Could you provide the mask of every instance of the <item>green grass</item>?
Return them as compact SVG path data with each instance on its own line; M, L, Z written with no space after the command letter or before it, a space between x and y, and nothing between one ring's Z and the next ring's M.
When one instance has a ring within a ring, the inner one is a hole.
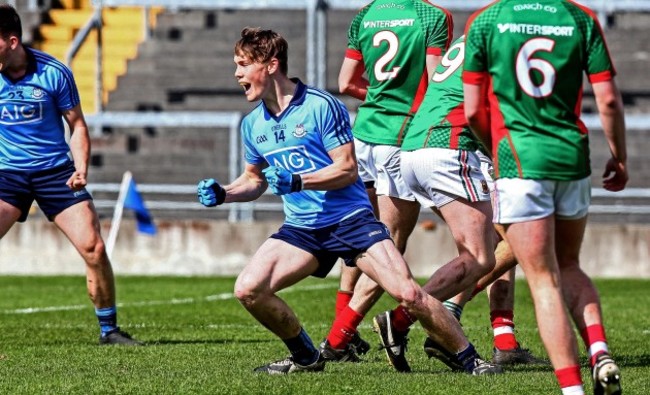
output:
M499 377L477 377L451 373L439 362L427 359L421 349L425 334L417 324L411 332L408 356L414 373L398 374L387 364L384 354L375 348L358 364L329 364L323 374L302 374L280 377L252 374L252 368L288 354L283 344L254 320L231 296L234 279L228 278L118 277L119 320L123 328L150 345L141 348L97 347L98 325L85 291L85 279L81 277L0 277L0 393L7 394L361 394L432 394L560 394L551 368L516 368ZM600 289L610 347L622 369L625 394L647 394L650 387L650 280L600 280L595 282ZM319 280L309 279L284 292L283 297L295 310L313 339L318 342L325 336L332 321L336 279ZM485 295L481 295L467 306L463 319L464 330L482 355L490 357L492 337ZM516 324L518 340L537 355L545 355L536 328L527 286L522 281L517 288ZM379 342L366 319L360 329L362 336L375 345ZM395 305L389 298L383 297L368 317ZM588 370L584 367L583 376L589 393L591 383Z

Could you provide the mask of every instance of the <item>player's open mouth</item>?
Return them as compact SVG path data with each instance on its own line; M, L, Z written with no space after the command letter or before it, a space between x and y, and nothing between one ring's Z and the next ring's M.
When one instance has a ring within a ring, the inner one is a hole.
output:
M247 94L249 91L251 87L251 84L240 82L240 86L243 88L245 93Z

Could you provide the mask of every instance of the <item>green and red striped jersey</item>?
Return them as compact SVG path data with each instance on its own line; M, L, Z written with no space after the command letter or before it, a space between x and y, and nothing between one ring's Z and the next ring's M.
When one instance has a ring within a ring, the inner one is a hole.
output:
M399 145L425 93L427 84L426 57L427 53L441 55L447 50L453 33L453 19L448 11L423 0L375 0L357 13L350 26L348 34L348 47L345 57L363 61L369 84L366 99L359 108L353 129L354 136L369 143L391 145Z
M464 113L462 75L465 47L463 35L452 44L436 69L428 86L426 94L411 124L402 144L402 150L409 151L425 148L441 148L474 151L480 147L480 143L470 130Z
M615 73L602 30L594 13L587 8L570 0L502 0L492 4L472 15L466 27L466 48L463 81L469 84L489 83L489 93L493 158L496 178L513 178L567 180L581 179L590 175L589 147L587 130L580 118L584 72L592 83L612 79Z

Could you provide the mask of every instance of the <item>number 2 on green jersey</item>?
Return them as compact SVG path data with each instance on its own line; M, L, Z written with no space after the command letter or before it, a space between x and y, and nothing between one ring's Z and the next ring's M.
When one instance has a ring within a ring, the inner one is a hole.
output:
M388 48L385 54L380 57L375 64L374 69L375 78L379 81L384 81L390 79L395 78L401 67L395 66L392 70L388 71L384 70L387 64L394 58L397 53L399 45L399 40L396 34L391 31L380 31L373 36L373 47L379 47L384 40L388 44Z

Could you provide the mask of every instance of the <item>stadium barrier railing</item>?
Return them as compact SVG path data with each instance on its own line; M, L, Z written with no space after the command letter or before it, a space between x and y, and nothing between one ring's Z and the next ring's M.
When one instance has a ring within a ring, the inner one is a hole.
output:
M104 127L170 127L227 128L229 133L228 160L230 182L241 174L243 167L239 126L243 114L236 112L178 112L156 113L130 112L106 112L87 116L88 126L100 129ZM196 200L196 185L162 184L139 184L139 189L146 197L147 204L150 209L163 210L198 210L203 208ZM229 210L228 218L230 222L249 221L254 219L256 211L282 212L282 202L249 202L218 207L219 210ZM607 205L591 205L590 212L597 214L650 214L650 205L630 204L609 204ZM595 187L592 192L593 198L609 198L630 201L650 198L650 188L631 188L620 192L614 193ZM650 115L638 115L633 114L625 116L628 130L650 130ZM90 192L105 192L118 194L120 183L97 183L88 185ZM587 114L581 118L589 130L601 130L600 121L597 115ZM187 201L176 201L156 200L156 195L170 195L187 195ZM95 200L97 208L111 208L115 206L115 200ZM350 117L354 119L355 114L353 112Z

